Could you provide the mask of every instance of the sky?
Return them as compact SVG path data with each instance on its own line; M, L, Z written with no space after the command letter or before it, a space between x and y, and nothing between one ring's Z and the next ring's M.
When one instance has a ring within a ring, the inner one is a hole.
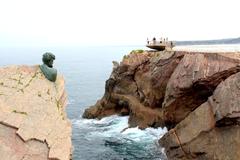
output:
M171 40L203 40L210 39L233 38L240 37L240 0L0 0L0 46L74 46L97 45L128 45L145 44L147 38L151 39L153 37L159 38L166 37Z

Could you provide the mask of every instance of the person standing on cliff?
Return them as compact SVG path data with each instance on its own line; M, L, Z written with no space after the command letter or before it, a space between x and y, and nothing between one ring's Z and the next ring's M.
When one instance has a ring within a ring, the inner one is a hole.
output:
M156 42L156 38L154 36L153 38L153 44L157 43Z

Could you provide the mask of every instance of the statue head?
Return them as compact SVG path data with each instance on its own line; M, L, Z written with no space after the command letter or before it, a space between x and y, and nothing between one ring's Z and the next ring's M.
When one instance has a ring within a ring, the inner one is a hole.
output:
M51 68L53 67L53 62L55 59L55 55L51 54L53 53L47 52L43 54L42 60L44 64Z
M40 65L40 68L45 77L49 80L53 82L55 82L57 77L57 70L53 68L53 62L55 59L55 55L51 54L53 53L47 52L43 54L42 60L44 64Z

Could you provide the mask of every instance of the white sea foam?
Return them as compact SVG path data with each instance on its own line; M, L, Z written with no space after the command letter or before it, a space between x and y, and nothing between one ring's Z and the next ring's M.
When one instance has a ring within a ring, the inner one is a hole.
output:
M162 137L167 131L167 129L165 128L148 128L144 130L141 130L137 127L133 128L130 128L123 132L122 134L127 136L133 139L138 140L149 140L158 139Z
M142 141L146 143L148 142L152 142L159 139L160 138L167 132L167 128L148 128L144 130L139 129L138 127L132 128L127 128L128 126L128 116L123 117L117 116L109 116L111 117L106 117L100 120L94 119L85 119L73 120L73 125L75 125L81 129L88 127L90 131L86 136L86 138L92 138L97 136L100 138L104 138L114 137L118 139L127 139L133 141L138 142Z

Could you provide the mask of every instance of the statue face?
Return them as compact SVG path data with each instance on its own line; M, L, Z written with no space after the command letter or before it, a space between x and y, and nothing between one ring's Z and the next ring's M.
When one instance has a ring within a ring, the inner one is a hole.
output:
M51 59L50 59L46 65L51 68L53 67L53 61L55 60Z
M51 68L53 67L53 62L55 59L55 57L52 53L48 52L43 55L43 59L42 59L44 64Z

